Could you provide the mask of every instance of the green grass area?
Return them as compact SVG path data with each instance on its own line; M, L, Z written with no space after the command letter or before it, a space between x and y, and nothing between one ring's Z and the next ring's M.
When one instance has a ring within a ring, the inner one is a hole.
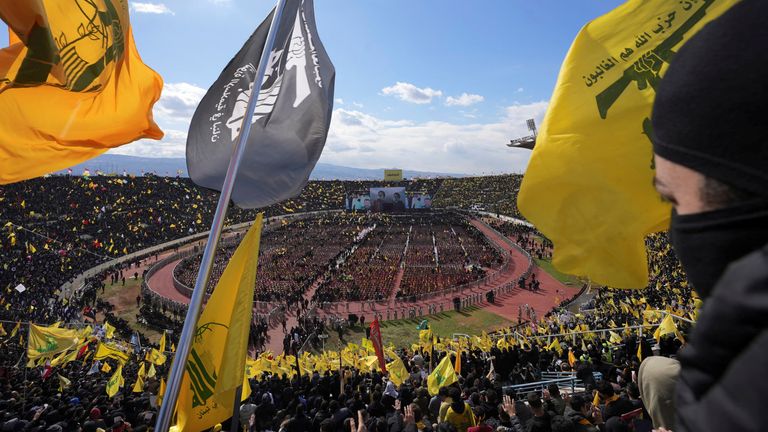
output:
M439 337L449 337L456 333L461 333L473 335L479 335L484 331L489 332L512 325L512 322L498 315L476 307L470 307L461 312L449 311L426 317L434 334ZM381 324L383 342L387 345L390 341L397 347L410 347L412 343L417 343L419 332L416 328L422 320L418 319L407 319L386 321ZM342 345L348 342L358 343L365 334L364 329L358 325L346 331L341 340ZM329 330L329 337L326 341L326 349L336 349L339 345L338 333Z
M139 331L155 343L159 342L160 333L155 330L140 324L137 321L137 315L139 308L136 304L136 297L140 293L142 278L136 279L128 278L124 287L121 282L114 284L107 283L104 294L99 293L99 297L106 301L109 301L115 308L112 313L120 318L125 319L133 329ZM99 319L103 318L99 315Z
M553 277L562 283L567 285L576 286L581 285L581 280L576 276L571 275L558 271L552 264L550 260L546 260L542 259L534 258L536 265L537 265Z

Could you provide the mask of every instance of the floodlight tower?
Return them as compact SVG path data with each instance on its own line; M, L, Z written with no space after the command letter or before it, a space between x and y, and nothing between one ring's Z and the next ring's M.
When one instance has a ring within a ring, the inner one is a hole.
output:
M513 148L523 148L531 150L535 147L537 135L537 131L534 119L528 119L526 123L527 123L528 130L533 134L531 135L511 140L507 146Z

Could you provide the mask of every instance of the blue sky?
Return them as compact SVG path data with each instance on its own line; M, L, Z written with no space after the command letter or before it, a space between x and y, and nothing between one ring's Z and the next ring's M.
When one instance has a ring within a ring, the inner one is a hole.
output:
M505 147L508 139L527 134L525 120L532 117L541 121L564 55L582 24L618 6L621 1L555 0L315 0L318 32L337 70L335 111L328 142L321 161L351 166L371 168L394 167L460 173L523 172L529 152ZM130 3L132 25L142 59L162 75L166 84L161 100L155 108L156 119L167 135L161 143L144 141L126 145L112 152L146 156L183 156L186 131L198 100L275 3L267 0L148 0ZM7 35L3 28L0 44L7 44Z

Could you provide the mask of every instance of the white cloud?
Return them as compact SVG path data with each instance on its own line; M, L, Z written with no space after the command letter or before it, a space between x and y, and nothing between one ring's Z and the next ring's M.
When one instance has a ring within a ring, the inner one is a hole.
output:
M195 110L198 104L206 92L206 90L193 84L181 82L182 83L165 83L160 100L156 104L154 108L154 113L160 121L175 122L188 125Z
M403 120L385 120L356 110L335 109L327 144L322 157L323 162L355 167L376 168L391 166L430 171L461 173L523 172L530 154L529 150L511 149L506 146L510 139L528 135L526 120L533 117L540 124L548 103L542 102L506 107L498 120L488 123L459 124L441 121L415 122Z
M176 158L185 156L187 132L185 131L163 128L165 135L161 140L156 140L144 139L110 150L109 153L145 157L174 157Z
M463 93L458 97L448 96L445 102L445 105L450 106L464 106L464 107L476 104L484 101L484 97L480 95L474 94Z
M358 108L362 108L365 106L361 103L359 103L355 101L354 102L353 100L352 105Z
M341 98L336 98L335 101L337 104L342 105L344 104L344 100Z
M134 2L130 2L130 5L133 10L138 13L161 14L169 14L174 15L174 12L168 8L165 4L161 3L152 3Z
M396 82L395 85L382 89L382 94L395 96L403 101L416 104L428 104L432 102L432 99L442 96L442 92L428 87L424 88L420 88L410 83L400 82Z
M369 168L396 167L429 171L475 174L494 172L523 172L530 154L529 150L511 149L506 146L510 139L528 135L526 120L533 117L540 124L548 103L542 101L523 105L519 104L506 107L491 121L470 120L470 124L441 121L419 122L401 119L385 119L351 108L338 108L334 111L327 143L320 161L347 166ZM111 153L151 157L184 157L188 126L195 109L205 90L192 84L184 83L168 83L154 110L155 118L166 133L161 141L143 140L115 149ZM468 118L476 113L459 111Z
M524 92L524 88L521 87L517 89L517 92L520 93Z

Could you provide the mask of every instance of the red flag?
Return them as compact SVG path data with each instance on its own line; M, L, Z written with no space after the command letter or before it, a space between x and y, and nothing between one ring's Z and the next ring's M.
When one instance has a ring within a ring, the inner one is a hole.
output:
M373 345L382 372L386 373L386 363L384 358L383 347L380 328L377 316L370 324L370 339Z

